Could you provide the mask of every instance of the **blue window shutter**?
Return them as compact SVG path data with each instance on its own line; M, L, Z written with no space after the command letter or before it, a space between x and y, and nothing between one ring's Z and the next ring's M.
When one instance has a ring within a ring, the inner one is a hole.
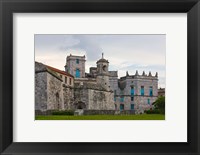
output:
M121 96L120 101L120 102L124 102L124 96Z
M134 88L131 88L131 94L133 97L134 93Z
M124 110L124 104L120 104L120 110Z
M134 104L131 104L131 110L134 110Z
M80 76L80 70L78 69L76 69L76 78L79 78Z
M153 89L151 85L149 88L149 96L153 96Z
M141 86L141 95L144 96L144 86Z

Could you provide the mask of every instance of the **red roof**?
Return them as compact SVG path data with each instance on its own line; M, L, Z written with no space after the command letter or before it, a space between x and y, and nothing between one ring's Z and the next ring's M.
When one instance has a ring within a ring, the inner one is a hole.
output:
M66 72L53 67L46 65L48 68L58 73L72 77L74 77L72 75Z

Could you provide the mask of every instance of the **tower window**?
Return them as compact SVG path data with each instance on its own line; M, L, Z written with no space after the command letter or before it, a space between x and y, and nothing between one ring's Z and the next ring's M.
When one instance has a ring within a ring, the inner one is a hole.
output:
M151 85L149 88L149 96L153 96L153 89Z
M76 69L76 73L75 77L78 78L80 77L80 70L78 69Z
M147 103L150 104L150 99L147 99Z
M76 64L79 64L79 59L76 59Z
M144 86L141 86L141 96L144 96Z
M134 110L134 104L131 104L131 110Z
M67 77L65 77L65 83L67 83Z
M134 97L132 95L131 100L132 101L134 101Z
M121 96L120 101L120 102L124 102L124 96Z
M71 82L72 82L70 77L70 84L71 86Z
M134 88L135 87L131 86L131 96L135 95L134 94Z
M124 104L120 104L120 110L124 110Z
M103 71L107 72L106 71L106 65L103 66Z

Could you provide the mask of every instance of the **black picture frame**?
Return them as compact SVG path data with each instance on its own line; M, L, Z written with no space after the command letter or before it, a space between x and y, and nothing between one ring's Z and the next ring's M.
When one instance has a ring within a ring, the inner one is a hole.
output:
M199 0L81 0L4 0L0 0L0 79L0 150L1 154L82 154L134 154L138 155L149 154L172 154L195 155L200 154L200 112L199 93L200 83L198 79L200 78L200 56L199 52L200 48L200 4ZM188 27L187 32L188 38L187 59L188 63L187 66L188 72L187 77L188 119L188 143L105 143L53 143L55 142L47 143L19 143L13 142L13 79L13 13L49 13L49 12L53 13L80 12L87 12L91 13L96 12L122 13L126 12L147 13L187 13L187 25Z

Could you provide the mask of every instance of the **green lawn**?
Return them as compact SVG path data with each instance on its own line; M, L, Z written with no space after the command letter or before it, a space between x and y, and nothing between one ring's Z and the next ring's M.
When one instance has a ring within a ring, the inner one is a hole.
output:
M91 115L75 116L59 115L40 116L36 116L36 120L165 120L165 115L157 114L144 114L140 115Z

